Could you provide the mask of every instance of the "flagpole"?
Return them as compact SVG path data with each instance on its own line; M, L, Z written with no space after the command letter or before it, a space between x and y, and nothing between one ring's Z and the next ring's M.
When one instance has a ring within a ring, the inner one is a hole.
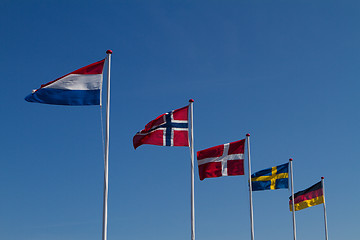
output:
M291 189L292 205L292 212L293 228L293 234L294 240L296 240L296 229L295 212L294 195L294 188L293 171L293 167L292 163L293 159L291 157L289 160L290 167L291 183Z
M107 83L107 94L106 115L106 127L105 146L104 167L104 183L103 204L103 221L102 236L102 240L107 240L107 214L108 206L107 208L108 196L108 167L109 145L109 125L110 103L110 76L111 58L112 50L108 50L105 52L109 55L107 56L108 60L108 64Z
M191 240L195 240L195 216L194 197L194 145L193 126L193 106L194 100L192 99L189 100L190 109L190 113L191 133L190 142L191 162Z
M248 152L247 150L248 160L248 167L249 175L248 173L249 181L249 192L250 210L250 215L251 233L251 240L254 240L254 230L253 215L253 211L252 194L252 190L251 173L251 169L250 152L250 143L249 138L250 140L250 134L246 134L247 144Z
M323 192L323 197L324 201L323 205L324 209L324 215L325 231L325 239L328 240L328 236L327 221L326 209L325 198L325 190L324 181L324 177L321 177L321 180Z

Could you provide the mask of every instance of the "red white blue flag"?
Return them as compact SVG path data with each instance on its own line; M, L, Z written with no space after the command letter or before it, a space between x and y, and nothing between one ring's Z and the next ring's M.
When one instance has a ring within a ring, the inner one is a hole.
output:
M33 93L24 98L29 102L33 102L58 105L100 105L100 98L103 75L103 70L105 59L96 62L72 72L53 81L42 85L39 89L33 91Z
M138 132L133 138L133 144L135 149L141 145L146 144L164 146L189 146L188 131L188 110L189 106L185 106L187 107L180 108L161 115L147 124L144 129Z
M197 152L197 156L199 172L200 180L207 178L219 177L223 176L244 175L244 153L245 139L213 147Z

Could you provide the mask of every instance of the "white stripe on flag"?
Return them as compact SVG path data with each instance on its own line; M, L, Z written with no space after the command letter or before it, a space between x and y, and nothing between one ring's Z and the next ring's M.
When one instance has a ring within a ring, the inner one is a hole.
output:
M173 120L170 122L175 123L188 123L188 121L186 120Z
M60 89L65 90L97 90L101 88L102 80L102 74L70 74L42 88L44 88Z
M198 161L198 165L200 165L212 162L218 162L232 160L243 160L244 158L244 154L233 154L225 156L211 158L207 158L199 160Z
M222 160L222 176L226 176L228 175L227 172L227 160ZM229 150L229 146L230 144L228 143L223 145L225 146L224 147L223 156L221 157L225 158L226 155L227 157Z
M172 128L172 130L181 131L188 131L188 128Z
M166 146L166 132L167 134L166 128L158 128L163 130L163 146Z

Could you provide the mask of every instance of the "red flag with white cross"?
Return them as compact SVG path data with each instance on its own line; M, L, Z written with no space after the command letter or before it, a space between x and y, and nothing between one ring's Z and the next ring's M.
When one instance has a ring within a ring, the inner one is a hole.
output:
M207 178L209 178L225 176L244 175L244 153L245 139L213 147L197 152L197 156L199 172L200 180Z

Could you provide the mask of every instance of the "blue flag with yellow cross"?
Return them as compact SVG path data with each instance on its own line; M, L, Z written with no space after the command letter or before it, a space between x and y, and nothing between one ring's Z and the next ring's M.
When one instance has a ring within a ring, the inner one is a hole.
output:
M252 190L254 191L269 190L273 190L277 189L288 188L289 182L289 163L286 163L281 165L266 169L257 172L251 175L252 186Z

